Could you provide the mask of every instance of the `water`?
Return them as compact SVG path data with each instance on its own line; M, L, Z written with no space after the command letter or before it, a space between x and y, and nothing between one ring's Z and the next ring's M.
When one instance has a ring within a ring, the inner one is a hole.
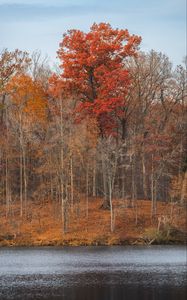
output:
M7 299L47 299L88 300L133 300L137 299L154 300L181 300L186 299L187 294L186 287L186 248L183 246L161 246L139 247L116 246L114 247L69 247L62 248L58 247L34 248L0 248L0 300Z

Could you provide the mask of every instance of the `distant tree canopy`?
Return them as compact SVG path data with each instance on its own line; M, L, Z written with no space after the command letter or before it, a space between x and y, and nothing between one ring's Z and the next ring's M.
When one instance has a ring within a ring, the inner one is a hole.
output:
M111 210L111 231L114 230L113 198L129 199L129 206L135 207L137 199L150 199L152 204L150 213L153 218L156 214L157 200L186 202L186 102L187 96L185 67L181 65L174 70L167 56L152 50L145 54L138 49L142 38L131 34L125 29L113 29L108 23L92 24L89 32L85 33L79 30L70 30L64 35L57 53L60 60L60 72L53 73L45 59L38 52L30 56L25 52L2 50L0 57L0 128L1 132L0 147L0 202L6 205L7 217L11 215L11 206L16 200L20 205L20 218L28 215L28 201L39 202L46 198L55 203L56 215L62 220L64 232L68 225L69 212L78 204L81 197L85 197L86 217L89 217L89 200L95 196L104 198L102 207Z

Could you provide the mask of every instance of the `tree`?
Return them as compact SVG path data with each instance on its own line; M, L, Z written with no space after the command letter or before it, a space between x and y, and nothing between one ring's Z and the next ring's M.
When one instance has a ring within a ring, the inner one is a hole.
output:
M0 128L2 136L1 141L2 151L0 151L0 160L5 161L5 187L6 185L5 192L6 203L7 211L7 215L9 212L10 203L11 199L10 166L10 131L8 118L9 112L8 104L9 100L9 96L7 86L12 77L27 69L30 63L30 60L27 53L19 50L18 49L14 51L10 52L5 48L0 54ZM3 178L3 171L2 176Z
M114 114L123 114L121 108L125 105L125 101L130 81L125 65L125 60L132 56L136 55L141 38L137 36L129 34L128 30L113 29L109 24L101 23L95 24L90 28L90 32L86 33L76 30L69 30L63 37L58 54L61 64L62 73L60 79L67 94L71 95L73 94L77 101L77 113L82 114L89 114L97 118L102 136L113 129L110 124L112 120L113 126L115 122Z
M30 63L30 60L28 56L27 52L23 52L19 50L18 49L12 52L10 52L6 49L0 53L0 101L1 121L1 125L3 121L3 117L5 109L5 104L7 93L6 87L8 83L11 79L14 76L27 69Z
M8 83L6 88L11 99L12 104L13 108L14 119L17 123L15 128L18 128L19 135L20 149L20 216L24 215L23 214L23 189L24 191L24 200L25 212L26 214L27 196L27 185L28 187L26 170L27 168L26 163L26 159L27 139L28 131L31 130L31 123L33 122L35 123L37 119L41 122L45 117L45 112L46 104L45 93L43 89L39 83L33 81L31 77L25 74L21 74L13 77Z
M138 48L141 38L137 36L129 34L128 30L113 29L109 24L102 23L94 25L90 28L90 32L86 33L76 30L70 30L64 34L58 53L59 58L61 62L60 68L62 69L62 73L58 76L53 77L53 83L56 79L56 87L61 89L67 99L73 97L76 101L76 118L81 119L86 115L96 119L102 137L109 135L116 135L118 130L118 124L117 117L119 117L123 126L125 115L126 98L130 82L129 73L125 67L126 61L129 57L136 56ZM105 199L104 207L110 207L109 199ZM106 178L105 169L103 163L103 178ZM122 136L124 136L124 130L122 130ZM103 180L105 190L105 180ZM105 196L108 194L105 191Z

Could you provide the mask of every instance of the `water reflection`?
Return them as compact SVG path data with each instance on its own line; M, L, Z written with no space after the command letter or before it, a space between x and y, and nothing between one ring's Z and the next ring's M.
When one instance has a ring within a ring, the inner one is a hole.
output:
M93 300L136 300L134 299L161 300L181 300L186 299L186 251L185 247L156 247L100 247L56 248L14 248L12 249L0 248L0 299L42 299Z

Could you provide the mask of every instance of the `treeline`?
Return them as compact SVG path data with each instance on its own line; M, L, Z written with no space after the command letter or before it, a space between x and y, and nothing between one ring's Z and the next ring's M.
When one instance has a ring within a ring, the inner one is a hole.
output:
M89 218L89 201L94 201L94 197L103 197L102 209L111 209L111 232L113 228L113 198L129 199L129 206L135 207L138 199L150 199L152 203L151 216L156 215L156 200L185 202L187 173L186 146L186 70L181 64L174 71L167 55L153 51L146 53L139 51L140 37L132 35L126 30L112 29L110 25L102 23L93 25L87 34L77 30L70 30L63 37L58 54L60 61L59 69L54 73L39 53L35 52L30 56L26 53L18 50L11 52L5 49L0 54L0 128L1 132L0 147L0 196L1 206L6 205L6 216L11 215L11 205L18 203L20 218L26 217L28 213L27 206L29 202L38 203L48 199L54 203L56 214L61 216L64 232L67 226L68 212L78 207L81 198L85 198L86 214Z

